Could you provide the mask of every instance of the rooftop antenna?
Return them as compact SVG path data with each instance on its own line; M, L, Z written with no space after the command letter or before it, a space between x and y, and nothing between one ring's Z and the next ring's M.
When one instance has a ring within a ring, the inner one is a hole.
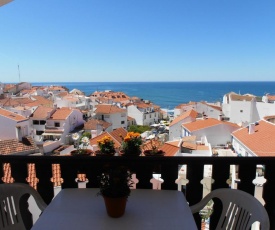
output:
M19 63L18 66L18 70L19 80L19 84L20 82L20 72Z

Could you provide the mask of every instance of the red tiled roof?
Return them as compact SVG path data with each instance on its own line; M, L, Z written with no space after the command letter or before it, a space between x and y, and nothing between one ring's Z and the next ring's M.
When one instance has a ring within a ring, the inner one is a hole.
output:
M20 153L28 152L29 154L34 153L38 150L38 148L35 143L33 139L30 137L23 137L21 142L20 143L17 139L13 139L5 140L0 141L0 155L4 155Z
M216 110L221 111L222 111L222 110L221 106L213 105L205 102L201 102L201 103L206 105Z
M196 140L196 136L186 136L182 138L182 141L185 141L188 142L186 141L191 142L195 142Z
M232 133L232 136L239 140L241 142L258 156L275 156L275 124L262 120L258 122L258 125L255 125L254 129L254 133L250 134L249 133L249 128L247 127L239 129Z
M114 145L117 150L118 147L119 149L121 145L120 142L109 133L107 132L103 132L103 133L91 139L90 138L90 143L91 147L93 145L98 145L97 141L101 139L106 136L110 137L114 142Z
M29 120L23 116L12 112L4 109L0 108L0 116L3 116L12 120L19 122Z
M175 154L179 151L179 147L178 147L174 145L169 142L166 142L161 148L161 150L165 152L165 156L175 156Z
M98 124L103 126L104 129L106 129L112 125L111 123L101 120L94 119L90 119L92 120L88 120L85 124L84 122L84 129L87 130L96 130L97 128L97 126Z
M196 118L198 113L194 110L192 109L188 111L177 117L171 122L169 126L172 126L177 123L188 117Z
M31 117L35 118L36 119L44 119L48 118L48 114L53 112L54 109L49 107L39 106L38 106L36 110L33 113Z
M113 137L121 144L123 139L127 134L127 130L126 130L123 128L118 128L116 129L111 132L110 133L111 136Z
M53 120L63 120L67 119L67 118L72 112L74 110L66 107L61 107L63 108L58 109L54 112L50 118Z
M218 125L222 123L222 122L216 119L212 118L208 118L208 119L201 120L197 120L193 122L182 124L183 127L191 132L194 131L210 127Z
M268 100L273 101L275 101L275 95L267 95Z
M107 104L105 105L97 105L95 112L95 113L106 114L122 113L126 113L126 109L122 109L114 105L111 105Z

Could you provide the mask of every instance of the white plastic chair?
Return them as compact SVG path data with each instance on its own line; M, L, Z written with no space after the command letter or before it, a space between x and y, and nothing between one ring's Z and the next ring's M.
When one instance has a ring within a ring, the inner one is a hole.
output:
M25 226L24 220L22 212L25 212L22 209L24 205L22 203L22 197L26 194L32 195L38 206L42 212L47 206L37 191L27 184L19 183L13 183L11 184L0 184L0 230L24 230L30 228Z
M192 213L196 213L203 209L208 202L213 198L217 198L221 200L223 208L216 230L225 229L233 229L231 230L240 229L244 230L246 229L250 229L251 225L256 221L260 222L261 229L265 230L269 230L270 228L269 218L265 208L256 198L249 194L241 190L225 188L226 189L217 189L213 191L206 196L198 203L190 207L192 212Z

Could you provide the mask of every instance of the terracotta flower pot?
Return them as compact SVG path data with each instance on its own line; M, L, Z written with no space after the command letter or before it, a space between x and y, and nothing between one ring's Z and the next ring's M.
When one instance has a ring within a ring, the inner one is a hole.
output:
M115 218L122 217L125 212L126 205L127 199L127 197L121 197L115 198L103 196L106 208L106 210L109 216Z
M75 150L71 151L71 156L89 156L93 154L93 151L89 149L82 149L79 153L79 150Z
M155 153L151 150L146 150L143 152L145 156L164 156L165 152L161 150L159 150L156 152Z

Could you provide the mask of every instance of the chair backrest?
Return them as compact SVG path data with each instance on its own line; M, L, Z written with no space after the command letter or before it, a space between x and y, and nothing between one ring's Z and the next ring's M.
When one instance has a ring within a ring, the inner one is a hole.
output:
M220 199L223 207L221 215L216 229L243 229L241 230L249 229L254 222L259 221L262 229L269 230L270 227L269 218L265 208L256 198L249 194L241 190L225 188L226 189L217 189L213 191L206 196L197 204L190 207L193 213L199 212L211 199L216 198Z
M37 191L27 184L19 183L13 183L11 184L0 184L0 229L7 230L5 229L12 230L23 230L27 229L24 222L24 218L22 216L22 203L23 197L27 196L26 194L32 195L38 206L42 212L47 206Z

